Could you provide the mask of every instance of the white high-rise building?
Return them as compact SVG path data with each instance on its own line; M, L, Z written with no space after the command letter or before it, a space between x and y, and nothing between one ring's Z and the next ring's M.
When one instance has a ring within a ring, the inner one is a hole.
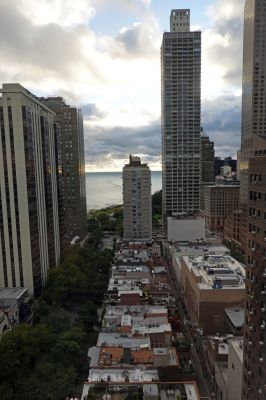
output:
M129 164L126 164L123 169L123 205L124 209L123 222L124 235L123 236L125 240L135 240L148 241L152 239L152 215L151 192L151 172L147 164L142 164L139 157L133 156L130 155Z
M163 212L164 220L168 217L183 217L195 215L200 211L200 177L201 141L200 137L201 125L201 32L190 32L190 10L178 9L171 12L170 23L170 32L164 32L161 50L162 130L162 164Z
M60 257L60 243L58 199L58 166L57 142L60 128L57 123L55 113L45 106L30 92L18 84L4 84L1 91L0 104L0 287L27 287L31 293L38 294L45 284L49 268L58 265Z

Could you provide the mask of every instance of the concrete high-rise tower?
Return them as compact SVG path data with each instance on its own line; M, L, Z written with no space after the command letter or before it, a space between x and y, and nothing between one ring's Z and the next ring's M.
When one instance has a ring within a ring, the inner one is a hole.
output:
M27 287L31 293L39 294L46 281L49 268L57 265L60 260L60 229L59 225L60 203L58 199L58 183L59 175L58 166L60 162L57 148L58 126L55 113L42 104L37 98L19 84L4 84L1 91L0 104L0 287Z
M123 169L123 203L124 211L123 220L124 240L143 240L148 241L152 239L152 216L151 193L151 172L147 164L142 164L139 157L133 156L130 155L129 164L126 164Z
M266 262L266 173L266 59L266 0L246 0L245 6L243 64L242 117L242 130L240 160L240 205L242 209L241 235L243 239L242 244L246 257L246 309L244 338L243 387L243 400L257 400L266 398Z
M266 99L265 95L266 91L266 47L265 43L266 5L266 0L246 0L245 7L244 32L243 57L242 102L242 131L241 135L240 172L241 188L240 201L246 205L248 197L248 159L252 154L254 142L254 138L260 136L266 136Z
M84 145L83 119L81 110L67 105L62 97L39 98L44 104L56 113L60 123L61 129L61 141L60 148L61 150L63 191L64 217L65 231L64 238L67 246L77 236L81 241L85 236L87 232L87 220L86 199L85 176Z
M201 134L201 181L200 192L200 209L203 210L205 209L204 201L204 197L205 187L209 185L214 184L215 179L214 170L214 161L215 157L214 142L210 141L210 139L206 133L202 129Z
M171 11L170 24L170 32L164 32L161 50L161 77L162 125L162 177L163 199L163 213L164 219L170 216L180 217L198 214L200 207L200 179L201 169L200 165L201 151L201 143L200 139L201 123L201 32L190 32L190 10L177 9Z

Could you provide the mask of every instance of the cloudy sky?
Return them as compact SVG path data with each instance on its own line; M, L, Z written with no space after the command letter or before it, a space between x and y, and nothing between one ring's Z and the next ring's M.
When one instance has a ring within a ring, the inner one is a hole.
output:
M201 29L203 33L202 78L202 123L206 131L215 142L217 156L235 155L240 140L241 79L242 61L242 33L244 0L23 0L0 0L0 82L19 82L37 95L62 95L70 104L82 107L84 116L86 167L87 171L112 171L121 169L130 152L141 155L155 171L160 169L160 48L163 31L169 30L169 16L172 8L191 8L192 29Z

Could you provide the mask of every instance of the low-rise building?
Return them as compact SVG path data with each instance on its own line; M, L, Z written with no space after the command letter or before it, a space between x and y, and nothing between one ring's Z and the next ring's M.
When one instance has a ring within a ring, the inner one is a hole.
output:
M216 389L217 399L222 400L242 400L242 386L243 364L243 337L234 338L232 334L225 337L207 337L204 341L204 346L203 344L206 364L210 374L213 376Z
M0 288L0 309L7 312L9 315L9 311L13 315L13 310L17 310L17 316L10 319L16 319L16 323L20 323L27 322L31 319L32 315L32 308L31 310L32 299L30 296L27 288Z
M203 347L207 366L210 373L210 374L214 376L215 370L215 364L218 362L222 363L227 362L228 358L228 339L225 337L212 336L208 336L202 341L203 343Z
M242 400L243 373L243 339L235 339L229 341L228 360L228 367L227 400Z
M224 224L224 238L229 241L230 241L237 246L241 248L241 244L243 241L241 227L241 220L243 212L243 210L233 210L231 214L226 217Z
M225 329L226 333L231 334L235 336L243 336L244 318L244 308L236 307L232 307L234 308L226 308L225 311Z
M224 226L225 220L233 211L239 209L239 185L211 185L205 187L205 206L204 215L205 219L206 227L211 230L224 230Z
M167 217L167 241L193 241L201 239L205 239L205 226L204 219L200 217L181 217L183 218Z
M204 334L225 333L225 309L229 307L238 307L244 305L245 297L245 267L229 255L221 256L204 254L204 256L195 257L183 256L181 262L181 282L186 309L191 319L193 325L203 330Z
M183 256L188 256L193 257L202 256L207 254L212 255L219 255L223 256L226 255L230 255L230 251L227 247L222 245L216 246L211 245L205 241L199 241L195 242L179 242L169 245L169 257L171 260L172 267L176 278L179 283L181 282L181 261Z
M161 347L158 345L169 347L171 344L172 331L170 323L168 321L168 312L166 307L142 305L138 306L124 306L120 305L118 306L107 306L105 314L102 323L102 330L107 333L120 333L125 334L127 339L131 337L137 338L140 337L149 337L153 346Z
M112 268L102 314L101 327L96 345L90 348L88 352L89 360L89 371L87 380L84 385L82 400L85 400L87 395L94 396L94 390L97 396L122 400L131 394L147 400L164 399L174 396L189 400L199 400L199 394L195 382L191 382L195 377L194 369L188 352L180 355L174 345L174 338L172 329L176 307L175 293L169 278L168 264L160 257L160 247L136 242L127 244L123 242L119 245Z

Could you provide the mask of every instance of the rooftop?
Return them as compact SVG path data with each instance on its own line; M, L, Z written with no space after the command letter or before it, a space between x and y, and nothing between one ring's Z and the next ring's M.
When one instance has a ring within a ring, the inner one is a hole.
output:
M230 346L234 349L238 356L241 361L243 362L243 338L235 338L230 340L229 345Z
M0 300L3 299L20 299L22 296L27 294L28 292L27 288L0 288Z
M206 241L201 243L176 243L174 244L176 255L177 256L179 257L184 255L195 256L199 256L207 253L210 255L230 255L230 251L227 247L222 245L218 246L211 246L207 244L206 245Z
M227 308L225 309L225 313L228 318L233 326L237 328L239 327L240 328L243 326L244 322L244 318L245 312L243 308L239 308L235 307L236 308Z
M116 368L131 368L137 365L142 365L143 369L148 365L153 366L162 367L166 365L171 366L179 367L179 362L176 350L175 348L147 348L143 346L138 348L127 347L102 345L101 347L97 346L94 346L89 349L88 354L90 358L90 368L98 367L103 368L109 367Z
M110 333L100 332L98 336L97 345L98 346L106 345L111 346L119 346L131 348L151 348L151 344L150 337L142 337L144 336L138 337L133 337L132 335L123 333Z
M183 256L183 260L192 273L198 278L198 286L200 290L207 289L245 289L245 270L244 266L229 255L222 256L216 255L205 255L203 256L194 257L188 256Z
M183 383L179 382L181 383L176 383L173 385L171 385L171 388L165 389L161 389L160 392L160 396L161 400L163 400L178 399L178 398L186 400L200 400L200 397L197 388L196 384L192 382L190 383Z
M128 313L132 316L144 316L144 314L147 316L166 315L167 317L168 313L167 309L165 306L143 305L118 305L114 306L108 305L106 308L105 316L109 316L122 315L126 313Z
M116 383L123 383L127 382L138 383L151 383L158 380L158 375L157 370L150 369L136 368L129 369L121 368L112 369L112 368L99 369L97 368L91 368L89 372L87 383L105 382Z

